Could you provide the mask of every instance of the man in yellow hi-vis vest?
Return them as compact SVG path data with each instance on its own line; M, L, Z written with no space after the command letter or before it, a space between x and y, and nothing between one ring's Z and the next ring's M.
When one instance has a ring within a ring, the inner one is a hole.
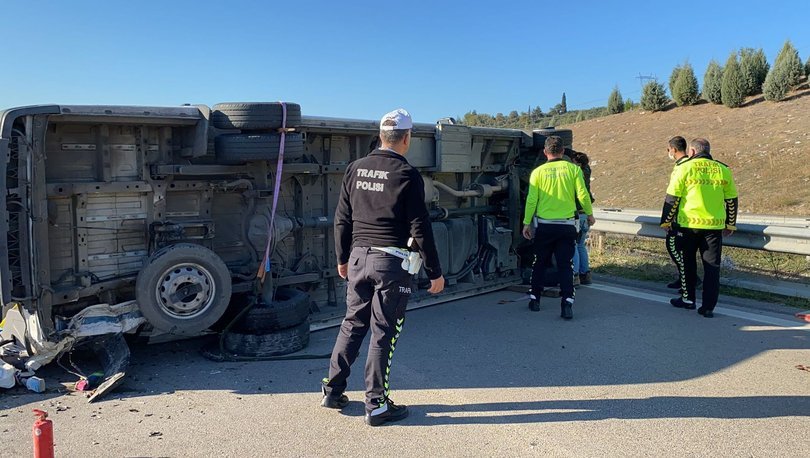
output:
M668 253L676 266L678 273L676 280L667 284L667 288L681 289L684 281L685 274L682 251L682 246L683 234L679 229L677 221L672 221L671 226L666 230L665 245ZM669 140L667 150L669 159L675 161L673 169L672 175L678 167L690 159L687 141L682 136L675 136Z
M523 235L527 240L533 240L536 255L533 267L529 307L533 311L540 311L539 299L543 290L545 267L553 254L558 268L561 294L561 317L565 319L573 319L572 307L574 303L573 270L572 263L577 235L576 202L579 201L590 226L595 222L590 197L585 185L582 170L579 166L563 159L564 148L560 137L551 136L546 139L544 152L548 161L531 172L527 200L525 205Z
M692 157L674 170L668 186L660 226L668 229L675 223L680 227L684 237L683 246L684 277L682 275L681 296L670 301L674 307L689 309L696 309L695 287L697 275L696 252L700 251L704 269L702 304L698 311L704 317L711 318L719 296L720 266L723 236L729 236L735 231L738 205L738 195L731 171L726 165L711 158L709 141L698 137L690 143L690 153Z

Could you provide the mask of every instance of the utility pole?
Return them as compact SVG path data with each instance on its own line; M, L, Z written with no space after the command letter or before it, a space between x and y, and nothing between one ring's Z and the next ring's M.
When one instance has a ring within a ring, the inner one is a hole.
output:
M657 80L657 76L653 75L641 75L639 72L639 75L635 78L639 79L642 92L643 92L643 88L646 82L653 80Z

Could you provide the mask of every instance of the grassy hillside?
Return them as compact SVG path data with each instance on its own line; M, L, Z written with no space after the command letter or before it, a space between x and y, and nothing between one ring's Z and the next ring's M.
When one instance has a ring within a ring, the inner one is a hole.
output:
M673 163L667 159L666 144L671 136L680 135L689 140L698 136L709 139L713 157L729 165L734 174L740 196L740 209L742 213L810 216L810 89L806 83L783 103L765 102L761 95L750 98L743 107L734 109L706 103L688 107L673 107L666 111L653 113L638 109L625 113L589 120L566 126L574 131L574 149L588 153L592 167L592 187L597 206L660 209Z

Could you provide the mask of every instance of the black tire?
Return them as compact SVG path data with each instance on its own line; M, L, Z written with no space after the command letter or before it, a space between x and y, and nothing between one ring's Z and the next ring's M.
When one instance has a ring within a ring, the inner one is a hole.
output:
M543 150L546 138L550 136L556 136L561 137L564 147L572 148L573 142L573 131L569 129L560 129L549 128L545 129L539 129L533 130L533 146L538 152Z
M224 347L226 351L235 355L246 357L266 357L283 355L299 351L308 345L310 337L310 330L308 320L296 326L267 334L255 334L232 332L225 334L224 341Z
M144 268L140 271L136 280L136 299L142 314L154 328L174 334L187 335L194 335L210 327L223 315L229 304L232 289L230 272L220 257L212 251L200 245L185 243L181 243L164 248L150 257Z
M261 130L277 129L282 127L282 106L280 102L272 102L270 103L222 103L214 105L211 118L214 127L222 129ZM287 111L286 127L293 128L301 125L301 110L300 105L293 103L286 103Z
M261 334L273 332L296 326L307 320L310 310L310 296L302 291L292 288L281 287L276 290L275 298L265 296L262 302L253 306L240 321L234 325L233 330L239 333L254 334Z
M215 140L215 148L218 161L228 163L242 163L252 161L277 160L279 155L281 134L275 133L263 134L226 134L217 136ZM298 133L286 133L284 159L300 159L304 154L304 144L302 135Z
M224 330L250 302L252 293L233 293L227 309L217 321L217 322L210 326L209 329L216 332L220 332Z

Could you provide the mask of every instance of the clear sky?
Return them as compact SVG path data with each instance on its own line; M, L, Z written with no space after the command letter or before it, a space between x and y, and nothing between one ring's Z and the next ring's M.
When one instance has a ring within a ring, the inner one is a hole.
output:
M723 64L732 50L742 47L763 48L771 63L786 38L792 40L804 62L810 54L810 6L806 0L734 1L561 1L335 1L293 0L271 1L223 0L62 1L3 1L3 56L0 74L0 108L43 103L83 104L178 105L184 103L213 105L218 102L284 100L300 103L305 115L375 119L398 105L407 108L418 122L432 122L443 116L459 116L472 109L492 114L538 106L547 112L566 92L569 109L605 105L611 89L617 84L624 96L638 101L640 93L639 75L655 75L665 84L674 65L690 60L700 81L711 57Z

